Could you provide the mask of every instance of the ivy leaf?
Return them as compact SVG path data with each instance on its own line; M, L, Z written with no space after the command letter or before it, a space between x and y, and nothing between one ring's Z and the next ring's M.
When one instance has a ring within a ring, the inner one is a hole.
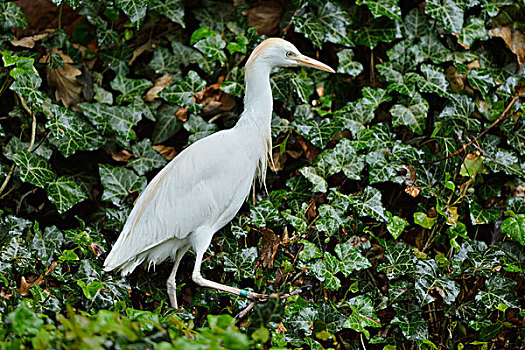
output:
M320 119L313 114L310 105L301 105L296 108L295 118L291 125L295 128L295 130L317 147L324 148L334 133L340 129L337 122L327 118Z
M120 43L113 48L106 50L101 51L100 54L105 64L117 74L125 76L129 73L129 68L128 63L132 57L132 51L126 44Z
M176 82L160 92L159 96L166 100L166 101L188 109L191 113L199 113L202 107L201 105L195 103L194 96L200 91L204 89L206 85L206 81L200 78L198 74L190 70L186 77Z
M449 102L438 116L438 119L445 120L448 122L452 123L456 126L461 129L465 128L470 129L474 131L479 131L481 127L479 121L469 117L474 112L475 108L475 104L469 97L462 95L457 95L451 94L449 98Z
M407 221L404 219L398 216L393 215L389 212L387 212L387 214L389 218L389 220L387 224L387 230L391 233L395 240L396 239L403 233L405 227L409 225Z
M125 198L131 193L142 191L146 185L146 178L135 174L132 170L126 169L122 167L118 167L105 164L99 164L99 172L104 191L102 196L102 200L111 202L120 208L123 205Z
M338 244L335 248L335 252L341 261L340 264L340 270L347 278L354 270L358 271L368 268L372 266L366 257L363 256L356 246L354 241L350 238L347 242Z
M127 141L136 139L136 133L132 128L142 119L142 111L137 109L132 106L109 106L98 103L80 103L79 106L82 110L84 114L97 128L102 133L106 133L107 131L111 131L123 140Z
M156 117L156 122L154 127L153 136L152 140L154 144L158 144L167 140L177 133L180 129L182 125L180 121L175 117L175 113L180 107L169 105L162 105L157 112Z
M417 81L419 87L422 92L436 93L442 97L446 97L449 95L447 91L449 85L442 68L431 65L426 64L422 64L420 68L424 75L426 79L421 78L421 76L417 75L418 78Z
M380 191L373 187L368 186L364 190L360 196L352 196L352 204L360 216L368 216L383 222L387 220L384 207L383 207L381 199L382 196Z
M47 184L45 189L48 195L49 200L56 205L59 213L61 214L69 210L76 204L88 198L88 196L83 192L81 187L72 180L64 176L61 176L56 179L52 181Z
M412 302L402 302L392 305L397 315L392 319L391 324L399 326L404 336L409 340L421 340L429 338L427 321L425 319L422 314L420 305Z
M20 149L13 157L13 161L17 164L20 169L20 179L24 182L29 182L39 187L44 188L47 183L53 180L56 176L47 160L35 154Z
M420 94L414 91L408 96L400 96L399 100L402 104L396 104L389 110L392 115L392 123L394 127L405 125L412 131L422 136L426 126L426 119L429 107L428 102L422 98Z
M409 50L413 55L417 63L424 62L430 60L438 64L442 63L448 60L450 55L450 51L439 41L436 35L432 30L425 35L421 37L419 43L410 47Z
M485 27L485 24L483 20L474 16L470 16L467 20L467 24L462 28L461 34L457 41L468 50L476 40L484 40L488 39L488 33Z
M33 238L31 249L35 251L42 262L46 266L51 262L55 253L60 253L59 247L60 248L64 240L64 237L61 231L55 226L46 227L43 235L40 230L35 230L35 235Z
M432 17L443 24L446 29L453 34L460 34L463 26L464 10L462 4L458 4L458 1L454 0L427 0L425 7L425 12Z
M334 234L338 231L340 227L344 226L348 219L344 214L346 209L348 205L347 202L334 201L330 204L323 204L318 208L319 214L319 218L316 222L316 229L321 232L325 232L326 234L330 236Z
M476 200L472 200L469 204L470 213L470 217L473 225L479 225L488 224L497 221L501 216L501 210L496 208L490 208L484 209Z
M364 328L368 327L381 328L381 323L378 318L373 307L372 302L370 298L365 296L358 296L349 300L348 302L352 311L352 313L344 323L342 327L352 329L358 332L362 332L368 340L370 339L370 335L369 331Z
M450 305L454 302L459 293L459 289L455 282L444 274L439 268L437 264L434 260L419 260L415 268L417 278L415 280L415 288L418 293L417 295L419 300L425 305L436 300L430 293L430 291L438 294L442 297L445 304Z
M133 79L125 77L121 75L117 75L110 83L110 85L113 89L118 91L122 93L121 95L117 96L116 100L117 104L121 104L124 102L132 102L136 96L142 96L142 95L146 89L150 88L154 84L150 81L145 79Z
M185 28L184 17L184 5L183 0L167 0L163 1L159 0L150 0L149 10L160 15L165 16L173 22L180 24L181 28Z
M333 175L339 172L343 172L348 179L355 180L360 180L360 174L364 167L364 161L361 156L358 156L352 142L347 139L343 139L332 149L324 151L319 155L317 163L326 164L327 168L326 175Z
M506 234L516 241L520 243L521 245L525 245L525 214L519 214L514 217L510 217L504 220L501 225L501 232Z
M224 271L234 273L234 277L238 282L243 278L255 278L255 267L254 265L257 258L257 247L251 247L249 248L245 248L227 255L224 255Z
M378 271L385 271L387 276L389 280L391 280L404 275L414 276L414 268L417 261L416 257L410 248L406 244L399 243L399 244L387 247L385 251L385 256L389 262L388 264L382 264L378 267Z
M339 265L339 261L333 256L330 253L326 252L324 256L325 260L321 259L310 265L311 267L311 271L315 277L319 279L323 284L324 288L334 290L338 290L341 286L341 281L334 275L340 271Z
M299 259L303 262L307 262L313 259L322 257L323 255L318 247L313 243L309 242L305 240L301 240L297 243L303 244L303 247L299 254Z
M294 30L302 34L307 38L311 40L316 47L321 48L324 42L329 42L337 44L351 44L348 40L346 27L349 25L349 14L335 3L330 1L325 1L313 11L309 11L302 15L293 17L294 25Z
M21 8L12 2L2 2L0 5L0 25L3 30L9 30L12 28L21 28L19 29L27 28L27 20Z
M421 37L428 33L431 27L425 15L421 12L419 8L415 8L411 9L404 19L403 22L404 31L407 37L410 39L420 38Z
M353 44L357 46L358 45L366 46L372 49L380 42L388 43L400 38L401 38L401 30L399 21L391 20L385 17L383 17L370 22L364 26L360 26L360 29L356 30L351 36Z
M155 150L152 147L151 141L148 139L144 139L132 146L132 152L137 158L129 161L128 165L134 168L135 171L140 175L144 175L149 172L153 170L164 166L167 162L165 158L163 157Z
M490 311L502 304L508 307L519 307L516 298L516 293L514 289L516 282L510 279L508 279L497 273L493 273L485 283L485 290L480 290L478 294L476 295L475 300L480 302L486 306Z
M401 15L401 10L397 3L397 0L385 0L381 1L373 0L359 0L355 2L358 5L366 5L370 10L375 18L379 17L384 16L388 17L392 19L402 20Z
M207 122L199 116L191 115L188 119L183 125L186 130L192 134L188 139L188 143L193 143L200 139L210 135L218 131L218 127L216 124Z
M362 71L363 67L361 63L356 61L353 61L354 53L351 49L343 49L337 53L339 64L337 68L337 72L350 75L355 76L359 75Z
M226 42L222 39L220 34L215 34L197 42L194 46L196 48L203 53L207 57L215 59L219 61L223 64L226 62L226 56L224 50L226 46Z
M249 43L248 39L244 35L240 34L235 37L235 42L229 42L226 47L230 53L232 55L237 52L244 54L248 53L247 52L247 46Z
M160 46L154 51L152 60L148 64L153 70L154 68L156 74L162 74L178 72L180 68L181 63L179 59L168 50L170 49Z
M316 167L305 167L298 170L309 182L311 182L314 186L312 190L315 192L320 192L325 193L328 189L328 185L324 177L326 176L322 168Z
M130 20L131 22L135 24L138 29L140 24L146 15L147 7L149 3L149 0L145 1L133 0L116 0L116 6L122 10Z
M220 87L221 90L229 94L233 95L237 97L242 97L244 93L244 68L239 69L239 67L234 67L230 73L230 79L223 82Z
M279 212L267 197L256 205L250 205L250 212L251 224L257 227L266 227L272 223L277 223L281 220Z

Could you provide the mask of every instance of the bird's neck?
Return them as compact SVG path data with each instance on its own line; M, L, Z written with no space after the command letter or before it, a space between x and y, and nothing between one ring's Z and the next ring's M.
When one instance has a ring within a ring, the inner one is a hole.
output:
M260 64L256 61L251 64L246 66L245 73L245 81L246 87L244 101L244 110L239 121L240 124L249 124L259 129L265 129L269 128L271 121L273 106L273 99L270 84L270 72L271 68L266 65Z

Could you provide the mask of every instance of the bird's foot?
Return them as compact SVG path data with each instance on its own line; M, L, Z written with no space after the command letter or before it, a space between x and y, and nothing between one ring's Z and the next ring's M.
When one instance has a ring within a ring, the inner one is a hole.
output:
M236 319L241 319L246 316L249 311L253 308L256 303L262 301L267 300L271 298L276 298L285 299L290 297L302 293L301 289L297 289L290 293L279 294L279 293L264 294L249 292L242 289L239 295L247 298L253 300L249 305L235 316Z

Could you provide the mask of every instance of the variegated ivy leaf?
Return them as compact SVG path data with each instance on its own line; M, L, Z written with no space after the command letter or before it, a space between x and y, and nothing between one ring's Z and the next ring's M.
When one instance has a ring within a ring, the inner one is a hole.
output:
M364 190L361 195L352 196L352 205L357 211L360 216L368 216L373 218L381 222L387 221L387 219L381 198L382 197L381 192L377 189L373 187L368 186Z
M352 33L351 38L353 44L366 46L372 49L380 42L388 43L400 38L401 38L401 30L400 21L396 20L391 20L385 17L381 17L370 22L366 25L362 25L359 29Z
M146 15L147 8L150 0L145 1L141 0L116 0L116 6L121 9L122 9L131 22L135 24L138 28L142 22L142 21Z
M101 57L105 64L117 74L125 76L129 73L129 68L128 63L132 57L132 52L128 45L120 43L114 47L110 49L101 51L99 53Z
M144 189L147 181L145 177L136 175L132 170L121 167L112 166L107 164L99 164L99 172L104 191L102 196L102 200L110 202L119 207L123 205L126 197L132 193L138 193Z
M460 37L458 38L458 42L463 46L469 49L476 40L485 40L489 38L488 33L485 27L485 22L481 19L476 17L470 16L467 21L467 23L462 29Z
M421 340L430 338L428 332L429 326L421 311L421 306L411 300L406 301L397 303L392 306L397 315L392 319L391 323L398 326L404 336L409 340Z
M335 248L335 251L341 261L340 265L340 269L343 274L347 277L355 270L359 271L360 270L368 268L372 266L368 260L358 249L351 239L346 242L338 244Z
M5 30L10 30L13 28L27 28L27 20L20 6L18 6L12 2L2 2L0 5L0 27Z
M155 73L169 73L178 72L180 69L181 62L176 56L171 53L169 49L161 46L154 51L152 60L148 64L151 68L155 70Z
M35 251L44 265L46 266L51 262L54 255L61 253L59 249L60 249L64 241L64 237L61 231L55 226L46 227L44 233L39 230L35 230L35 234L33 238L31 249Z
M390 280L397 278L404 275L415 276L415 267L417 259L410 247L402 243L398 243L397 245L388 246L388 249L385 249L385 256L388 260L388 263L382 264L378 267L378 271L384 271L389 279Z
M476 200L472 200L469 204L469 208L471 221L473 225L479 225L488 224L497 221L501 216L501 209L495 208L483 208Z
M257 227L266 227L270 224L275 224L281 222L281 218L277 209L271 201L268 198L264 199L256 205L250 205L250 212L251 224Z
M302 217L303 215L299 214L300 216L299 216L293 215L291 209L287 209L280 212L284 219L290 224L297 230L297 234L304 234L307 230L308 224L307 226L306 218Z
M104 134L108 132L114 133L124 141L132 140L136 139L136 133L132 128L142 119L142 111L136 108L132 105L128 106L109 106L98 103L82 103L78 105L82 110L84 114L97 128L100 132ZM124 146L127 143L123 142Z
M167 140L177 133L180 129L182 125L180 121L175 117L175 113L179 108L178 106L168 105L166 104L161 106L158 110L156 114L156 122L154 128L153 135L152 139L154 144L158 144Z
M13 155L12 159L20 169L20 179L24 182L29 182L39 187L44 188L46 184L52 181L56 176L47 160L33 153L28 152L24 150L20 150L15 154Z
M437 67L432 65L422 64L420 68L425 77L425 79L418 75L417 76L417 82L421 92L436 93L442 97L448 97L449 94L448 91L449 84L443 71L442 67Z
M305 138L317 147L324 148L335 132L341 130L338 121L327 118L322 119L315 115L313 113L310 106L305 104L297 106L294 117L296 117L292 123L292 127Z
M339 60L339 64L337 68L337 72L350 75L355 76L359 75L362 71L363 67L361 63L353 60L354 52L350 49L343 49L337 53L338 58Z
M224 258L224 271L234 273L234 278L238 281L244 278L255 278L255 261L257 258L257 247L251 247L249 248L245 248L229 254L224 255L223 260Z
M230 77L221 84L220 89L225 92L229 94L233 95L237 97L242 97L244 94L244 67L240 68L235 66L230 73Z
M157 0L150 0L149 10L159 15L163 15L172 21L172 22L177 23L183 28L185 28L184 15L184 5L183 0L163 0L165 1Z
M349 217L344 214L348 206L348 202L340 200L335 200L329 204L322 204L318 210L319 214L319 218L316 222L316 229L321 232L325 232L329 236L331 236L337 232L343 226L349 221Z
M468 75L468 81L471 86L476 89L479 90L483 97L487 99L493 87L497 86L494 78L489 70L481 69L471 69Z
M502 222L501 228L501 232L507 235L516 241L525 246L525 214L519 214L514 217L510 217L506 219ZM521 200L515 203L521 203L521 206L523 206L523 200L519 199Z
M328 289L337 290L341 287L341 282L339 278L335 276L340 270L339 265L339 261L334 256L327 252L326 252L324 256L324 260L320 259L313 263L314 264L309 264L311 273L318 279L323 283L324 288Z
M370 298L365 296L358 296L349 300L348 302L352 311L351 315L348 318L343 325L344 328L349 328L359 332L363 333L368 340L370 337L370 333L365 327L381 328L381 323L374 310L372 302Z
M303 103L308 103L310 97L314 90L314 83L308 76L306 70L301 70L297 73L282 69L277 73L272 76L270 81L274 97L279 100L286 103L290 103L292 100L294 92Z
M48 119L46 126L51 131L49 141L58 148L58 149L66 158L79 150L96 150L105 143L100 135L81 115L61 106L56 105L52 105L49 109L45 108L44 111Z
M214 133L219 129L217 125L213 123L209 123L199 116L191 115L188 119L183 125L186 130L192 134L188 139L188 143L190 144L200 139L210 135Z
M409 11L409 12L405 17L403 21L403 25L405 34L409 39L419 38L426 34L431 28L431 26L428 21L426 16L421 12L419 8L416 7Z
M323 168L315 167L305 167L298 170L313 186L313 192L320 192L325 193L328 189L328 185L325 179L326 175Z
M469 96L450 94L448 103L439 115L437 119L453 124L459 129L464 129L476 131L481 131L481 126L479 120L470 117L475 110L475 104Z
M226 46L226 42L222 38L220 34L215 34L205 38L197 42L194 47L200 51L209 58L212 58L219 61L222 66L226 61L226 56L224 50Z
M401 10L397 3L399 2L396 0L357 0L356 3L358 5L366 5L370 10L375 18L379 17L384 16L388 17L392 19L396 19L401 21Z
M294 22L294 30L302 34L307 38L311 40L314 45L321 49L324 42L329 42L337 44L349 44L346 27L350 24L349 14L337 4L331 1L325 1L318 7L313 6L312 10L300 15L297 15L292 18Z
M313 243L309 242L305 240L301 240L297 243L303 244L303 247L299 254L299 259L303 262L307 262L313 259L322 257L323 255L319 248Z
M193 63L197 63L203 60L202 54L198 51L190 47L186 46L182 43L178 41L172 41L171 44L173 53L171 54L175 61L180 63L185 67Z
M342 171L348 179L355 180L360 180L360 174L364 166L364 161L362 156L358 156L354 147L354 144L349 139L343 139L338 143L334 149L327 150L321 153L318 158L318 163L323 166L327 166L326 174L330 176Z
M150 81L145 79L133 79L125 77L121 75L117 75L110 83L110 85L113 89L118 91L122 93L121 95L117 96L116 101L118 105L124 102L131 102L135 99L133 98L142 96L146 89L150 88L154 84Z
M459 293L459 289L455 281L444 274L439 268L437 264L434 260L418 260L417 265L415 268L416 275L415 282L415 288L417 292L417 296L422 305L425 305L435 300L434 293L441 296L445 304L450 305L454 302Z
M163 167L167 162L165 158L160 155L157 151L152 148L151 141L148 139L144 139L132 146L132 153L137 157L129 161L128 164L130 166L140 175L144 175L149 172L155 169Z
M366 163L370 165L369 172L369 180L371 184L390 181L396 183L403 183L404 177L400 175L400 170L402 169L402 165L397 162L396 160L392 160L389 154L387 154L383 151L370 151L366 156Z
M516 284L516 282L511 279L505 278L502 274L493 273L486 282L484 290L480 290L474 300L481 302L487 309L492 310L496 307L501 308L501 304L507 307L520 307L516 297L516 293L514 289Z
M404 125L417 134L422 135L426 126L426 119L429 107L428 102L422 98L420 94L415 91L408 96L400 96L399 102L402 104L396 104L389 110L392 115L392 123L394 127Z
M460 34L463 27L464 9L464 5L463 1L453 0L427 0L425 7L425 12L439 22L442 23L445 28L446 29L453 34Z
M159 96L169 102L188 109L191 113L199 113L202 107L200 104L195 103L194 96L200 91L204 89L206 85L206 81L200 78L198 74L194 71L190 71L185 78L177 81L165 89L160 92Z
M49 200L56 205L58 212L61 214L69 210L76 204L88 198L88 196L83 192L82 188L69 178L64 176L61 176L56 179L48 183L47 184L45 189L47 193Z

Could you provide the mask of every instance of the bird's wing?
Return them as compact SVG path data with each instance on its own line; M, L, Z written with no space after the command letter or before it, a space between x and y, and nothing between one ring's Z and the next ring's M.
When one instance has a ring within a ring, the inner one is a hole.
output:
M117 268L138 255L172 238L183 239L200 227L208 227L216 231L232 219L241 206L249 192L254 177L256 164L243 150L232 133L227 131L217 133L199 141L184 151L158 173L141 195L130 214L118 239L104 263L106 271Z

